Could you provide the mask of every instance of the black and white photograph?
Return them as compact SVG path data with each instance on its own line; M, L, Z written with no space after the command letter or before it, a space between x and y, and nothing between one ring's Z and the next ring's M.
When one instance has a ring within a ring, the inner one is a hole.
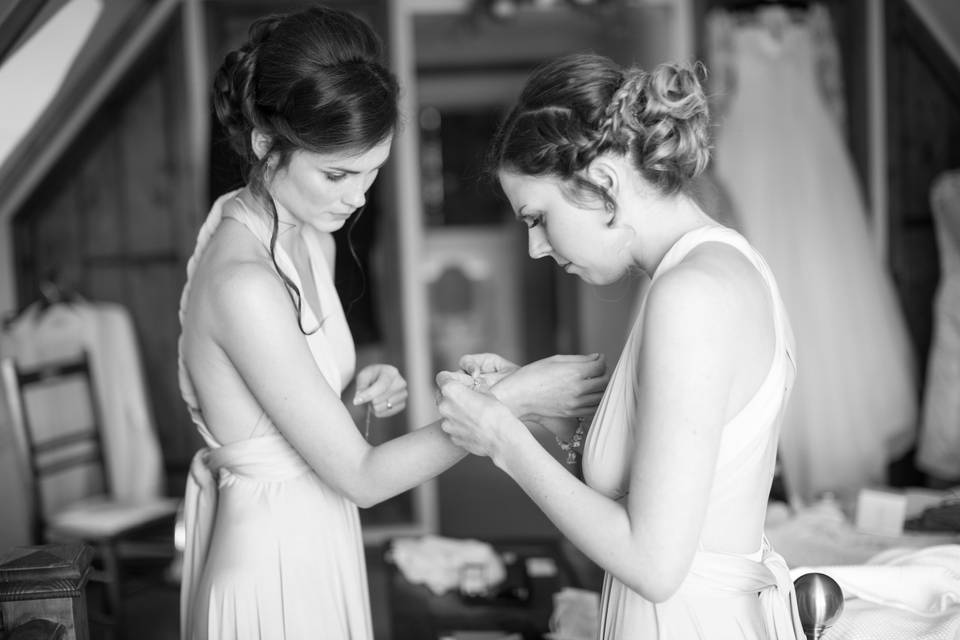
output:
M960 640L960 3L952 0L0 0L0 640Z

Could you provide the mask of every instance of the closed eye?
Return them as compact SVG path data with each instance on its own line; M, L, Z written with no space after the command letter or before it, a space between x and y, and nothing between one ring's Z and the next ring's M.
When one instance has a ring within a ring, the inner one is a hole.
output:
M332 182L338 182L346 178L347 174L343 172L332 172L327 171L323 172L325 177Z
M523 221L526 225L529 230L540 225L543 221L541 216L524 216Z

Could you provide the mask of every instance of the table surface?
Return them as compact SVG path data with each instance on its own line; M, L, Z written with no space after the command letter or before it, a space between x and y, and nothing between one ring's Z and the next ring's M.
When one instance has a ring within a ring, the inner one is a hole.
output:
M527 539L519 540L488 541L504 559L510 575L523 575L523 568L556 566L555 572L542 575L526 573L529 596L524 600L508 597L500 597L488 601L464 599L456 590L437 596L424 585L409 583L394 565L387 563L389 574L389 600L393 636L399 640L436 640L456 631L499 631L518 634L525 640L541 640L549 628L549 619L553 609L553 595L566 587L579 587L578 581L557 539ZM390 548L387 542L384 553Z

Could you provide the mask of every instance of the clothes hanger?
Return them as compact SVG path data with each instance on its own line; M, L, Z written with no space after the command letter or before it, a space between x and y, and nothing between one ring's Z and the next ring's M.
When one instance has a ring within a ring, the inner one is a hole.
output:
M37 312L36 319L38 319L51 308L57 305L66 305L70 308L77 301L82 299L76 292L61 285L57 272L52 270L47 277L38 284L39 296L13 313L6 316L3 320L3 328L7 329L23 316L27 310L35 307Z
M764 7L778 6L790 10L806 10L810 8L811 2L800 0L734 0L717 2L715 6L733 12L751 12Z
M735 0L728 2L720 2L717 7L732 15L738 24L759 24L768 31L775 40L779 40L788 24L798 20L802 21L814 2L799 0L755 0L749 1Z

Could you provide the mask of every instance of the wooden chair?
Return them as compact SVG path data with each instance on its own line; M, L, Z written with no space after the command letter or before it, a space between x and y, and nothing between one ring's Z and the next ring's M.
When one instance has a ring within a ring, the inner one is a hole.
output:
M144 550L156 560L158 547L169 547L167 560L173 557L173 529L178 500L160 497L139 502L117 500L112 494L95 384L87 354L82 352L77 358L49 363L27 368L8 358L0 362L0 368L15 433L28 474L32 502L31 529L35 544L58 542L84 542L97 550L91 580L104 582L106 613L103 621L119 635L122 612L124 565L144 557Z

